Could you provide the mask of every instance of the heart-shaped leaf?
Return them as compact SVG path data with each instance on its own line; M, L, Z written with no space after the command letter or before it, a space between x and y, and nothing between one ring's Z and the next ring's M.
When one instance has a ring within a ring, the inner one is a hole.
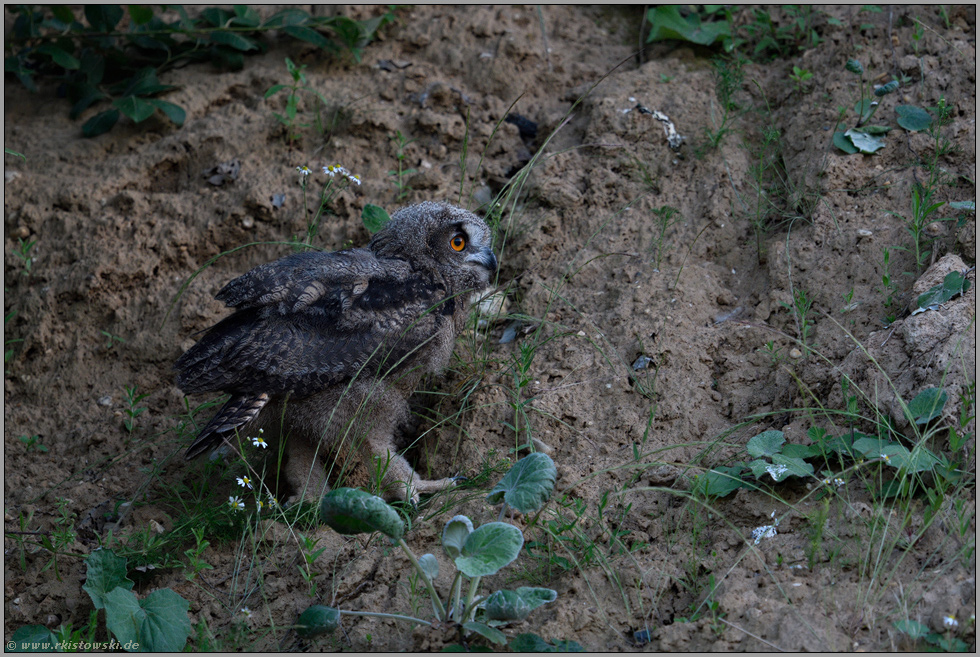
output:
M501 522L491 522L483 525L469 534L460 555L454 561L458 569L469 577L480 577L494 574L517 558L524 541L522 532L512 525Z
M105 601L108 593L119 587L125 590L131 590L135 584L127 576L127 559L116 555L112 550L104 549L98 549L86 557L86 582L82 588L87 592L97 610L105 608Z
M905 105L898 105L895 109L898 116L897 123L907 130L914 132L928 129L932 123L932 116L925 110L915 106Z
M505 475L502 479L491 491L487 498L491 504L497 504L502 500L522 513L530 513L540 508L547 500L553 491L557 473L554 463L551 458L541 452L535 452L519 460Z
M885 140L880 137L871 135L860 130L854 129L849 129L843 135L850 140L856 149L865 154L872 154L879 150L885 146Z
M947 394L944 390L935 388L927 388L918 394L908 405L909 414L916 424L925 424L937 417L940 417L943 409L948 398Z
M783 432L776 430L769 430L755 436L748 441L746 448L749 454L756 458L769 457L780 452L782 446L785 442L785 438Z

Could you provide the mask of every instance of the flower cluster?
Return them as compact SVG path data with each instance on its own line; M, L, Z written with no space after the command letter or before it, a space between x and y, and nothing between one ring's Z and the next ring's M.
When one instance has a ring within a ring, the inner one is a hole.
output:
M780 523L773 510L771 517L773 521L773 525L766 525L758 527L752 530L752 536L754 540L754 544L757 545L764 539L775 537L777 534L777 528Z
M350 181L358 185L361 184L360 178L352 174L344 167L338 164L331 165L322 167L323 173L333 178L338 174Z

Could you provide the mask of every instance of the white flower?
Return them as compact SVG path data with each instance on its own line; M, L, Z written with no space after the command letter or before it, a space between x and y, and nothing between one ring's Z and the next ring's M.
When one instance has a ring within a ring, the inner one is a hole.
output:
M304 166L297 166L296 169L303 177L307 177L311 174L311 170L308 166L302 165Z
M278 503L275 497L270 494L269 497L269 504L270 508L274 508L277 507Z
M752 530L752 536L754 540L754 544L757 545L764 539L771 538L777 535L777 528L779 524L779 520L776 516L775 511L773 511L770 516L773 520L773 524L758 527Z
M268 444L264 439L261 434L265 433L263 429L259 429L259 436L253 437L251 439L253 446L258 447L267 448Z
M943 626L949 629L954 629L958 627L958 622L954 615L948 615L943 618Z
M233 510L240 511L244 511L244 502L240 497L236 496L229 496L228 504Z
M251 618L253 613L248 607L244 607L239 611L248 618Z
M362 184L361 183L360 179L356 176L352 174L348 176L348 179L352 182L358 185Z
M262 511L264 509L265 503L261 500L256 500L257 509L258 511Z
M238 477L237 481L240 486L247 488L251 490L253 487L251 482L248 476Z
M784 465L777 465L773 464L766 467L766 471L775 481L779 481L779 477L783 475L788 469L788 467Z
M890 461L890 456L886 454L882 453L880 455L881 460L882 459L887 463L891 462Z

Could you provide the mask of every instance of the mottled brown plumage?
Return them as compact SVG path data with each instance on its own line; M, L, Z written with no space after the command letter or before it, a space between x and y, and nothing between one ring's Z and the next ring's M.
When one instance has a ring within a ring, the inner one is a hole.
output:
M266 436L282 436L286 441L285 479L299 492L312 500L327 488L322 458L355 444L367 468L374 469L376 456L387 469L382 482L399 497L416 502L419 493L438 491L452 484L452 479L421 480L393 445L393 434L411 420L406 400L424 374L440 372L449 362L455 339L466 323L471 293L486 288L497 267L488 226L473 214L448 204L422 203L396 211L388 225L375 235L367 247L330 253L302 252L256 268L226 285L215 297L236 311L214 326L175 363L178 385L185 393L226 392L232 396L190 445L186 458L192 458L220 444L227 436L255 436L261 427Z

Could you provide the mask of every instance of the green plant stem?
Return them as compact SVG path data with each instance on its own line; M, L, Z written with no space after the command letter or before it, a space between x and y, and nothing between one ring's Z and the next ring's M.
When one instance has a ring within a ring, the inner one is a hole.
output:
M464 611L459 622L464 622L471 620L475 617L475 608L480 599L476 597L479 584L482 578L479 575L471 580Z
M451 590L451 596L450 600L451 604L451 612L454 618L458 620L463 609L461 598L462 582L462 573L457 571L453 582L450 588Z
M437 612L437 618L441 621L446 620L446 611L435 589L432 581L425 572L419 563L417 559L403 539L399 537L398 543L409 559L413 566L422 578L425 583Z

